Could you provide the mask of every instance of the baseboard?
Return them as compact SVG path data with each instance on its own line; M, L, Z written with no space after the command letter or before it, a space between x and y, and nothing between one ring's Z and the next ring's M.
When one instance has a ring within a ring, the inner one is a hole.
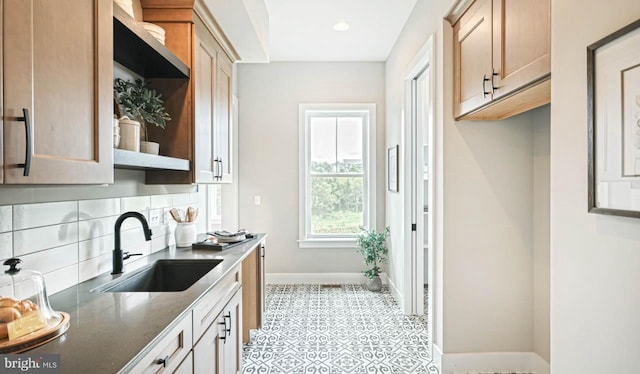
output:
M533 358L533 372L537 374L550 374L550 363L545 360L537 354L533 353L534 357Z
M488 373L524 373L549 374L549 365L546 361L536 354L532 352L494 352L490 353L448 354L442 354L442 359L441 374Z
M268 273L265 275L267 284L356 284L365 283L366 279L362 273ZM382 274L381 278L383 283L386 284L386 274Z
M433 343L433 348L432 352L433 358L433 362L436 364L437 368L442 368L442 358L443 354L441 349L437 344Z
M393 281L385 274L384 280L386 280L388 287L396 302L401 308L402 309L404 305L402 295Z

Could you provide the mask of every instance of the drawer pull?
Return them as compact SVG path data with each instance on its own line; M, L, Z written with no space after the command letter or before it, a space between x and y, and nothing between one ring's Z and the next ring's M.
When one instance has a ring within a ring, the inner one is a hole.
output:
M169 357L168 355L163 358L155 360L157 365L162 365L164 369L165 368L166 368L169 362Z
M482 88L483 94L483 98L486 98L489 93L490 95L490 92L487 92L486 87L486 82L490 81L489 80L489 77L488 79L485 73L483 76Z
M495 77L498 76L498 73L497 73L494 68L492 71L491 83L492 89L492 93L493 95L498 88L499 90L499 87L496 87L495 82Z
M226 331L227 332L230 334L231 334L231 312L228 312L228 314L224 316L225 321L225 325ZM226 324L226 321L227 317L229 320L229 325L227 328Z
M226 345L227 331L226 323L226 319L225 317L224 322L220 322L217 324L225 326L223 328L224 335L220 337L224 342Z

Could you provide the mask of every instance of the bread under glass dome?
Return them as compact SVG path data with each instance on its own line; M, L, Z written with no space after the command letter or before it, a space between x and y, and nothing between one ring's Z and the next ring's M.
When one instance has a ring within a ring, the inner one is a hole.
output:
M0 274L0 352L16 352L11 348L19 344L24 345L33 340L38 340L42 345L42 340L59 331L65 317L68 325L68 317L52 309L49 302L44 278L42 273L33 270L23 269L19 267L21 260L17 258L12 258L4 261L5 271Z

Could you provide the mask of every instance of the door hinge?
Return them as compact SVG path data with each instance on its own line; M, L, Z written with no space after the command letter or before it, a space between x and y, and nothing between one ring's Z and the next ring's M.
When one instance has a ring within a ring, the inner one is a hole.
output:
M415 231L413 232L417 231L417 224L413 223L411 226L411 231Z

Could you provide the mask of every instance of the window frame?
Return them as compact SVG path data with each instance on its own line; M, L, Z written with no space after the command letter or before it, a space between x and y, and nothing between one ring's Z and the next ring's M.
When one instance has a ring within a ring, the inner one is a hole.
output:
M298 242L300 248L353 248L357 247L355 234L333 234L315 235L311 234L311 195L310 191L312 175L310 165L311 152L310 133L311 117L350 115L358 114L364 116L363 127L363 174L362 172L364 194L363 199L364 228L370 229L376 226L376 147L376 103L327 103L325 104L299 104L299 235ZM325 176L344 176L348 173L330 173Z

